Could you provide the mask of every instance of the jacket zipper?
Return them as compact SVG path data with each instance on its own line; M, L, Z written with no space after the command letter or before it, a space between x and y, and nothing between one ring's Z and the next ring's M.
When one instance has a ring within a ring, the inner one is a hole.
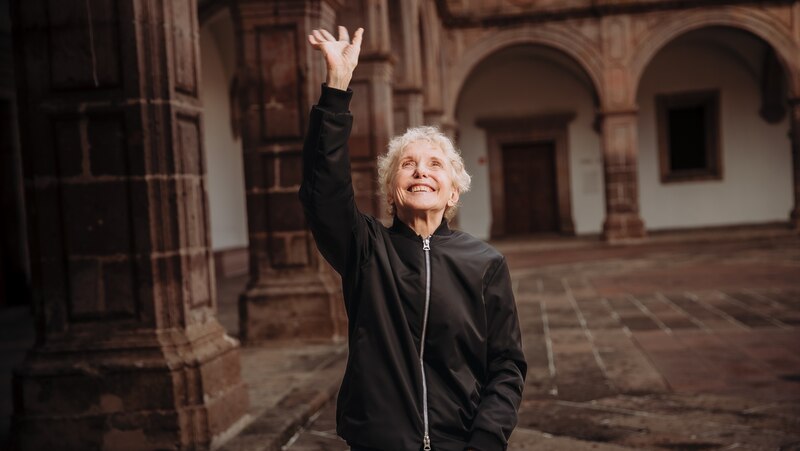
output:
M424 358L425 342L430 300L431 275L430 264L430 236L423 239L423 249L425 256L426 282L425 291L425 300L419 357L423 394L423 415L424 425L423 450L430 451L431 447L429 433L428 402L426 378L424 367Z

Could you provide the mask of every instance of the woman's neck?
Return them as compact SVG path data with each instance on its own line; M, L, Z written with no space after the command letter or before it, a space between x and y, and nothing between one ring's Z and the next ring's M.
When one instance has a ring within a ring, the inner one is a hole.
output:
M408 214L403 214L402 212L398 211L397 215L399 219L421 237L426 238L431 236L441 224L444 214L444 210L436 212L416 212Z

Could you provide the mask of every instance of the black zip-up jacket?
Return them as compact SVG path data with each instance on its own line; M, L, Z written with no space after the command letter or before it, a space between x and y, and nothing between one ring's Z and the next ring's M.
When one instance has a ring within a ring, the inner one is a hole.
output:
M423 382L427 389L427 407L431 446L436 451L460 451L468 447L484 451L504 450L516 422L527 367L521 348L519 323L505 258L488 244L463 232L450 230L445 220L430 238L427 260L422 238L397 218L389 229L372 217L359 213L354 200L347 143L353 120L348 108L352 92L324 87L318 105L312 108L303 154L304 169L300 197L320 252L341 276L348 320L349 356L337 403L337 432L352 446L383 450L416 451L422 449L425 423ZM426 289L430 286L427 326L424 330ZM424 353L424 378L421 372L420 352Z

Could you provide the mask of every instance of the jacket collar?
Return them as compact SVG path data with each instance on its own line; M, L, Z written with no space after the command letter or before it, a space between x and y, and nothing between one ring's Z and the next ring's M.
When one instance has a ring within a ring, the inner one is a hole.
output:
M411 228L396 216L394 216L393 222L390 228L391 231L410 238L420 238L420 236ZM448 236L452 233L447 220L443 218L441 223L438 228L434 231L433 235L438 236Z

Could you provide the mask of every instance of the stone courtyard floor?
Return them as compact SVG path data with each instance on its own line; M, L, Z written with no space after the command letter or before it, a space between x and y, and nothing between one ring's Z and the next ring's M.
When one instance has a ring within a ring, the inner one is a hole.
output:
M497 243L509 259L523 333L524 347L529 367L519 423L511 439L509 450L590 450L647 449L691 450L722 449L752 450L800 449L800 241L796 235L778 234L760 237L707 239L691 235L678 240L654 238L642 244L617 246L571 241L546 245L522 241ZM333 403L320 410L283 448L293 451L349 449L335 434Z
M519 423L510 442L509 450L622 450L800 449L800 237L783 228L757 231L655 235L638 244L612 246L588 239L517 240L494 243L509 259L523 333L524 347L529 367ZM242 371L250 393L250 424L221 447L227 451L281 450L298 451L349 449L335 434L333 399L341 379L347 352L345 343L281 342L242 348ZM33 343L32 320L22 309L0 310L0 382L9 394L11 368L19 362ZM218 280L219 320L233 336L238 332L237 301L247 277ZM10 397L0 397L0 449L8 431Z

